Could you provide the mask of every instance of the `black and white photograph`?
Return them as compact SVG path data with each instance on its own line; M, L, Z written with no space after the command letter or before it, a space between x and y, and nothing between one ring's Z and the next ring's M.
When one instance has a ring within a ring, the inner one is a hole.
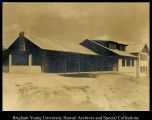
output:
M2 100L3 111L149 111L150 109L150 51L150 33L149 29L150 25L149 16L150 3L143 2L139 3L123 3L119 2L115 3L99 2L101 3L87 2L73 2L69 3L61 2L40 3L28 2L3 2L2 6L3 6L2 16L3 21L2 26L2 56L3 80L2 89L3 93Z

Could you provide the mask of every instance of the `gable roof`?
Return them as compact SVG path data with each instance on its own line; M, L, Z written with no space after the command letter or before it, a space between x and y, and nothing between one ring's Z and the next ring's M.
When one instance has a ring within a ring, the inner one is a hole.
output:
M123 41L117 40L104 39L100 38L97 38L93 39L88 39L93 41L97 41L101 42L99 41L107 42L111 42L123 45L127 46L128 44L128 43Z
M98 55L98 54L78 44L74 44L70 42L59 40L49 39L51 40L45 39L44 39L34 36L30 34L26 34L26 38L24 35L24 37L38 46L42 49L49 50L61 51L68 52L80 53L84 54L97 55ZM13 42L9 43L10 44L6 46L8 47L4 46L7 48L11 46L10 45L15 41L11 41Z
M129 52L121 51L116 49L110 49L111 48L106 47L92 40L89 40L91 42L97 45L104 48L116 54L121 56L126 56L126 57L137 57L129 53ZM87 39L88 40L88 39Z
M148 49L148 51L149 51L149 48L148 45L146 43L133 44L126 47L126 51L130 53L139 53L139 52L142 52L144 48ZM149 53L149 52L148 53Z

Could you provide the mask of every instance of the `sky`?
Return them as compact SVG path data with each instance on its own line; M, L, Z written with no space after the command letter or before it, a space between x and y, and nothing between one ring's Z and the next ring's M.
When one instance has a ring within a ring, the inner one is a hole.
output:
M149 3L143 3L145 2L139 3L54 3L56 2L48 3L17 3L3 3L3 43L7 45L9 43L17 38L20 31L25 31L25 37L27 33L38 37L45 41L50 42L54 40L61 40L75 43L79 43L85 39L106 39L119 41L126 42L129 44L144 43L149 43Z

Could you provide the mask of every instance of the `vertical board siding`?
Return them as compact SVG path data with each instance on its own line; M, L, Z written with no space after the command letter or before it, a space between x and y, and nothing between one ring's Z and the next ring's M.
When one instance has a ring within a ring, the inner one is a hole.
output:
M100 71L112 71L115 63L117 62L117 58L111 53L95 44L93 44L88 41L83 42L82 45L90 49L95 52L101 54L99 55L93 55L76 53L70 52L56 51L50 50L46 50L42 49L27 39L25 37L25 51L20 51L19 46L20 40L18 37L16 40L10 47L7 51L8 51L8 54L3 54L3 66L9 66L8 65L8 55L11 54L12 54L12 65L26 65L26 67L29 63L29 56L31 53L32 57L32 65L35 66L41 66L41 71L50 73L50 72L54 73L65 72L63 73L70 72L81 72ZM5 69L9 69L6 67L5 67Z

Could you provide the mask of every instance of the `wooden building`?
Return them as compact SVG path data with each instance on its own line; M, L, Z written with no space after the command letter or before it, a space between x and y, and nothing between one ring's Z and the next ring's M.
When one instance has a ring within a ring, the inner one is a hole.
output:
M46 41L29 35L24 36L24 32L21 32L15 41L13 41L3 53L3 70L9 72L22 72L26 73L33 72L77 72L92 71L96 71L100 70L100 56L96 53L78 44L73 44L68 42L62 41L53 40L49 40L49 42Z
M29 34L24 35L24 32L20 32L19 35L16 40L15 40L9 45L8 46L4 52L3 50L3 70L9 72L58 72L62 73L71 72L78 72L101 71L109 71L130 72L134 72L135 65L134 61L135 61L137 57L132 54L126 52L125 50L127 45L112 41L95 40L91 40L85 39L82 43L78 44L74 44L69 42L56 40L47 40L47 41L37 37L33 37L32 35L27 35ZM123 59L127 59L127 61L125 64ZM127 67L128 65L128 69L126 69ZM123 65L126 64L126 66Z
M80 44L93 51L101 55L102 56L107 56L112 58L110 59L112 59L114 63L113 63L110 61L106 61L108 64L112 65L112 66L110 70L117 71L123 73L123 72L125 73L129 73L133 74L136 73L136 62L137 56L134 55L129 53L130 52L126 52L126 48L128 45L124 43L120 43L115 41L107 40L91 40L87 39L85 40L81 43ZM102 57L103 59L101 60L104 60L104 57Z
M149 61L150 63L149 57L150 51L148 46L145 42L145 44L141 43L142 44L134 44L130 45L127 47L127 51L136 56L137 56L136 65L136 76L149 76L149 63L150 65Z

